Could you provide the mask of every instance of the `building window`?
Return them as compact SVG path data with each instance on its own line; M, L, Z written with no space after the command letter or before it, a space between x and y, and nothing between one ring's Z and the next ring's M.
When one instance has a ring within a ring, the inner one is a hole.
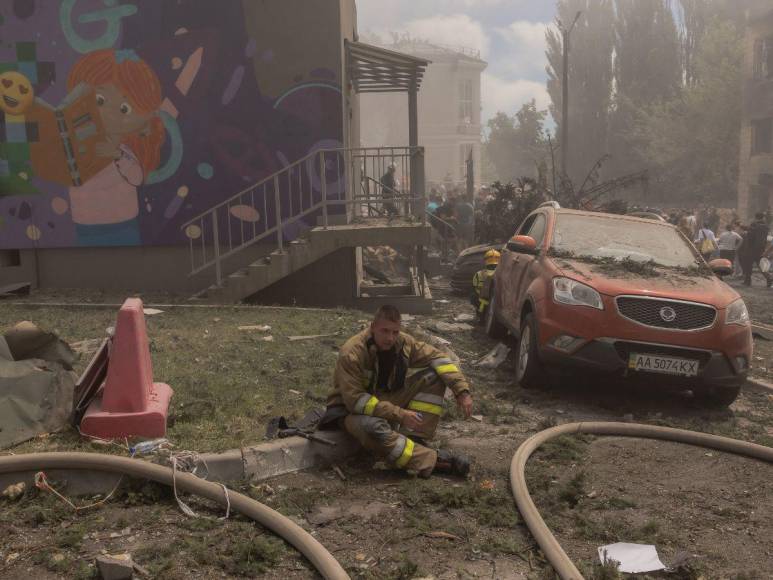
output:
M21 265L20 255L20 251L17 249L8 249L4 250L0 250L0 267L16 267Z
M474 145L472 144L462 144L460 147L460 173L459 173L461 180L465 180L467 176L467 162L469 158L473 155Z
M460 123L467 124L472 124L473 114L473 81L470 79L460 81L459 90L460 97L459 104L459 117Z
M755 79L769 79L773 77L773 37L758 39L755 41L754 50L753 75Z
M773 146L773 119L768 118L759 120L752 121L752 155L771 153Z

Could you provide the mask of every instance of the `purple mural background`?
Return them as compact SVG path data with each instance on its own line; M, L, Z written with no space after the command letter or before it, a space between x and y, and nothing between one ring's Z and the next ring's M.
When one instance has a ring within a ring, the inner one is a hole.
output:
M169 245L189 242L180 228L184 222L315 149L321 143L340 143L342 139L341 101L337 63L324 61L300 75L277 97L264 96L251 59L281 59L282 46L267 46L246 33L241 0L137 0L120 2L113 0L0 0L0 72L14 70L34 76L35 96L57 106L67 94L67 78L74 64L92 50L108 48L133 54L152 68L161 83L166 134L159 167L137 187L139 241L140 245ZM73 224L68 188L31 175L28 182L37 193L22 193L0 184L0 248L65 247L102 244L83 241ZM34 63L24 60L30 58L30 43L34 43Z

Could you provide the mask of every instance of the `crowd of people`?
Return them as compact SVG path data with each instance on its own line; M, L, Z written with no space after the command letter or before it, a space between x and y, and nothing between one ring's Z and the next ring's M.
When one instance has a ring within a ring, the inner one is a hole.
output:
M746 286L751 286L754 271L758 270L764 277L767 287L773 287L773 237L771 233L772 211L758 212L750 223L743 223L735 212L721 211L713 207L703 207L696 209L676 209L665 211L658 208L627 206L627 214L656 214L678 228L696 247L707 262L717 258L726 259L734 264L734 277L741 278ZM469 195L464 186L448 183L431 185L426 209L429 220L450 249L457 253L475 243L475 214L491 197L490 189L483 187L473 196ZM395 189L394 168L390 165L390 169L382 179L382 187L387 209L390 214L398 212L390 200Z
M743 284L751 286L754 269L758 269L765 279L767 287L773 286L773 274L770 270L770 264L773 259L773 239L770 234L770 226L773 215L769 212L758 212L750 223L744 224L735 213L723 219L716 207L695 211L678 210L670 212L665 219L677 226L688 239L693 240L697 248L707 262L713 259L720 258L730 260L734 265L734 277L743 278Z

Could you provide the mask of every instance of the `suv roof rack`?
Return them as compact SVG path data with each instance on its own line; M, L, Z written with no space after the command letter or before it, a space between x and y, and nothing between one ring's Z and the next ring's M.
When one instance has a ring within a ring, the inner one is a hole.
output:
M552 201L548 201L541 203L538 207L538 208L547 207L551 207L555 209L561 209L560 203L554 200L550 200Z

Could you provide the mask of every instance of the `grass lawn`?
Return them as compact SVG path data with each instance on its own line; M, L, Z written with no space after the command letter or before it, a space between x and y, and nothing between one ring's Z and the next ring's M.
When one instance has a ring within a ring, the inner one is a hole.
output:
M166 382L175 390L170 409L175 420L167 435L176 448L204 452L219 451L257 443L262 439L268 418L276 415L295 416L311 406L322 406L329 389L338 347L361 327L369 315L358 311L260 308L194 308L174 307L158 315L146 317L155 382ZM69 343L104 337L106 328L115 325L116 309L95 307L64 307L3 305L0 309L0 328L3 332L19 321L29 320L48 330L53 330ZM80 445L80 437L73 429L17 446L15 452L71 448ZM319 339L288 342L287 336L330 334L338 335ZM271 325L270 332L237 330L240 325ZM76 371L80 372L90 360L89 354L78 361ZM275 337L273 343L262 340L268 335Z

